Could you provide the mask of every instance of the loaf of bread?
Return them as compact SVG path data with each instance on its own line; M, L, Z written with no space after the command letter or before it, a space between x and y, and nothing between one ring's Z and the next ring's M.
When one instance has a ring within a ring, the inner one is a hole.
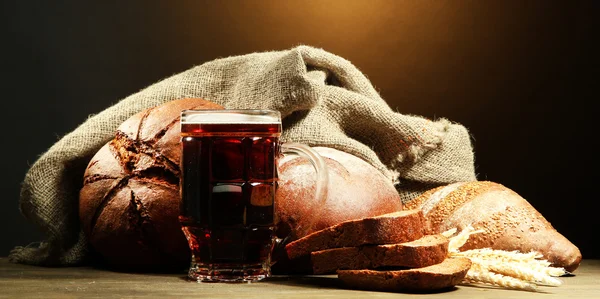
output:
M414 268L402 270L339 270L338 277L348 288L367 290L399 292L408 291L434 291L452 287L460 283L465 277L472 264L468 258L447 258L442 263L420 268Z
M449 240L445 237L441 235L427 235L419 239L405 243L380 245L367 245L356 247L348 247L336 248L312 252L311 255L311 261L313 269L313 274L325 274L336 273L337 270L354 269L374 269L384 267L393 267L420 268L440 263L447 257Z
M120 125L116 132L115 138L102 147L91 160L84 175L84 184L80 192L79 214L82 227L93 250L102 256L105 262L113 267L138 270L162 268L180 268L188 265L190 257L189 248L178 221L179 207L179 189L180 131L179 120L181 111L185 109L223 109L219 105L200 99L181 99L136 114Z
M484 229L483 233L472 235L461 250L480 248L490 248L511 251L516 250L526 253L532 251L538 251L556 267L563 267L568 271L574 271L578 266L582 257L579 249L566 238L554 229L550 223L530 204L521 196L507 187L497 183L485 181L456 183L432 189L405 205L404 209L421 209L430 223L431 233L438 233L455 228L461 230L470 225L477 229Z
M409 242L420 238L424 236L427 229L425 220L421 211L417 209L415 210L408 210L386 214L378 216L346 221L312 233L304 237L290 243L285 246L286 251L289 259L294 259L304 256L309 255L313 252L328 249L344 247L354 247L369 244L391 244Z
M278 223L278 236L287 236L288 241L296 240L309 234L345 221L375 216L402 210L402 205L399 195L392 182L374 167L358 157L335 149L324 147L313 147L324 158L329 174L328 198L323 205L319 205L315 200L316 179L315 172L308 160L297 156L287 156L281 159L279 171L279 188L276 194Z
M84 176L84 185L80 192L79 213L82 227L94 252L98 253L107 264L126 270L152 270L165 267L181 269L189 265L190 253L179 223L180 134L179 117L183 109L223 109L219 105L200 99L180 99L140 112L124 122L116 131L115 138L102 147L90 161ZM391 182L372 166L359 158L338 150L323 147L314 149L323 155L329 170L329 192L326 202L316 210L307 208L314 199L315 180L314 171L306 159L291 156L282 160L279 169L280 180L276 198L277 235L289 242L311 232L346 220L372 216L402 210L399 196ZM280 247L281 253L273 256L285 256L285 251ZM284 272L288 270L285 266L278 268ZM313 217L318 210L318 217Z

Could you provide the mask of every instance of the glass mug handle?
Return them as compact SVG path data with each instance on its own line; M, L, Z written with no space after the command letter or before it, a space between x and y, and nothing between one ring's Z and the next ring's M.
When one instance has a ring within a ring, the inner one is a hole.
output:
M281 153L285 155L288 154L293 154L308 159L315 170L316 174L316 180L315 197L314 206L310 208L313 212L311 217L305 225L305 228L299 227L294 228L297 230L309 229L319 217L319 211L321 211L320 207L323 207L328 195L329 177L327 166L322 156L312 148L304 144L294 143L281 143ZM278 239L278 243L284 241Z

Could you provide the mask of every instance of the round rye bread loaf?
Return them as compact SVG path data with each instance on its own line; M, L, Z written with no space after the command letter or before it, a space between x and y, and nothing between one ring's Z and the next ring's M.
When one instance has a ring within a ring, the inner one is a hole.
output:
M219 105L200 99L180 99L146 110L134 115L120 125L116 132L115 138L102 147L90 161L84 175L84 184L80 192L79 214L82 227L94 251L101 255L107 264L116 268L140 270L162 268L181 268L190 262L190 251L178 221L179 205L179 194L180 128L179 121L181 111L187 109L224 109Z
M287 236L289 241L296 240L316 231L332 226L345 221L381 215L402 210L402 203L393 183L371 165L356 156L335 149L324 147L312 148L323 157L329 173L328 197L322 205L315 197L316 187L316 178L315 171L308 160L297 156L286 156L280 161L279 174L279 187L276 197L277 201L276 213L279 218L278 236Z
M219 105L200 99L183 99L172 101L136 114L121 124L112 140L99 150L91 160L84 175L84 185L80 192L79 212L82 226L92 248L107 265L125 270L155 270L159 268L180 269L188 266L191 257L187 242L178 221L180 192L179 188L181 147L180 142L180 111L187 109L223 109ZM276 194L276 213L277 235L289 242L317 230L348 220L374 216L402 210L400 198L391 181L362 159L338 150L316 147L317 151L324 157L328 168L330 182L328 196L325 204L316 209L314 196L315 184L314 171L306 159L291 156L280 160L278 190Z

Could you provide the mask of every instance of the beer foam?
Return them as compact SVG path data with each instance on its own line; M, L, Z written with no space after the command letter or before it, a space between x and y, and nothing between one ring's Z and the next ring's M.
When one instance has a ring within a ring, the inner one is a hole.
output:
M231 193L241 193L242 191L242 187L238 185L229 185L225 184L227 185L218 185L213 187L213 193L226 193L224 192Z
M203 113L183 113L181 120L182 123L191 124L276 124L280 123L280 117L273 112L262 114L243 114L231 112Z

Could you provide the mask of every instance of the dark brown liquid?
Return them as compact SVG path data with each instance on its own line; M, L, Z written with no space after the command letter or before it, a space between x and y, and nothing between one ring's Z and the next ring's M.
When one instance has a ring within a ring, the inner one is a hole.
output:
M280 124L266 124L182 124L182 154L181 161L182 173L180 221L197 263L207 264L218 263L244 264L261 263L267 259L272 248L274 235L274 199L277 186L277 177L276 162L279 151L278 141L281 130Z

